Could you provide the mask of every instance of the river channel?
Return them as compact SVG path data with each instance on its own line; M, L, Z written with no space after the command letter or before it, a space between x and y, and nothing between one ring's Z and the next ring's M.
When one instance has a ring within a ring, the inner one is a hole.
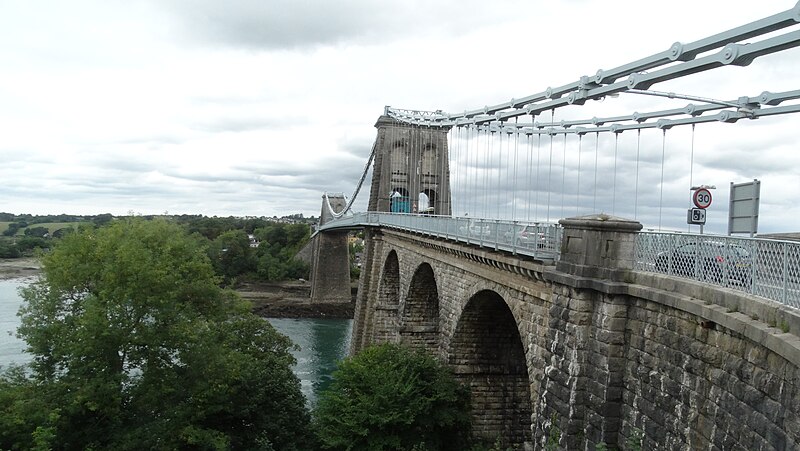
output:
M294 319L280 318L267 318L270 323L280 332L289 337L300 349L292 352L297 361L293 369L300 381L302 390L310 405L314 405L319 395L331 382L331 376L339 360L345 357L349 344L352 320L348 319L329 319L307 318ZM28 282L24 279L0 280L0 368L13 363L21 364L30 360L30 356L24 352L25 343L15 336L15 331L21 321L16 314L22 302L17 290Z

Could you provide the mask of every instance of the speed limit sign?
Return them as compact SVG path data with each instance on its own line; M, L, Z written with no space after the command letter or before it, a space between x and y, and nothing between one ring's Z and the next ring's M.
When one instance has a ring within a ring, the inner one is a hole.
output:
M696 207L702 209L706 209L711 205L712 201L712 197L711 193L708 189L702 188L695 191L693 195L693 202Z

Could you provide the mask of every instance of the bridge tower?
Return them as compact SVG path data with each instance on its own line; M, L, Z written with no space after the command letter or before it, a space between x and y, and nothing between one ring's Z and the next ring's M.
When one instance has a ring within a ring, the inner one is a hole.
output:
M317 233L312 244L311 283L311 302L351 302L349 251L348 250L348 231L327 231L323 233ZM323 196L322 206L319 225L321 226L334 219L327 205L329 201L332 209L337 213L341 212L346 206L346 199L342 193L329 194Z
M376 139L376 150L368 210L373 211L408 213L418 212L439 215L451 215L451 201L447 135L449 127L416 126L400 122L387 115L382 115L375 124L378 131ZM419 211L425 209L425 196L427 200L428 211ZM420 193L425 193L420 206Z

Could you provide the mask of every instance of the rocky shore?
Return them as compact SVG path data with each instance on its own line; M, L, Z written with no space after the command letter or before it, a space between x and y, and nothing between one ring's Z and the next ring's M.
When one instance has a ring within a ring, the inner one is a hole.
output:
M5 280L32 277L38 275L40 270L40 267L38 259L30 257L32 258L0 259L0 280Z
M238 284L235 289L240 296L253 304L253 311L260 316L274 318L353 318L354 308L354 300L348 303L310 303L310 296L311 284L306 281L288 281L275 283L259 283L247 282ZM33 277L38 275L40 271L40 266L37 258L19 258L17 259L0 259L0 280L6 280Z
M236 290L239 295L253 304L253 311L260 316L274 318L353 318L355 301L344 303L310 303L310 296L311 286L309 282L297 281L287 281L276 283L243 283L237 286Z

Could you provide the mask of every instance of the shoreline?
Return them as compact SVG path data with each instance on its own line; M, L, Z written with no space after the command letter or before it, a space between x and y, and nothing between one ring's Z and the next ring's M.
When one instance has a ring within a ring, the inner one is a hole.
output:
M246 282L238 285L235 290L242 298L252 303L253 307L253 312L262 317L277 318L326 318L349 319L354 318L355 296L348 302L336 302L314 303L310 301L311 284L306 281L283 281L270 283L264 282Z
M23 258L9 259L0 259L0 281L20 279L31 278L35 277L40 273L41 267L37 258L33 257L21 257Z
M323 318L352 319L354 315L355 296L348 302L310 303L310 296L311 284L306 281L284 281L280 282L244 282L237 285L234 289L241 297L252 304L252 310L256 315L266 318ZM14 259L0 259L0 281L9 281L21 279L32 279L40 274L41 269L38 259L34 257L26 257Z

